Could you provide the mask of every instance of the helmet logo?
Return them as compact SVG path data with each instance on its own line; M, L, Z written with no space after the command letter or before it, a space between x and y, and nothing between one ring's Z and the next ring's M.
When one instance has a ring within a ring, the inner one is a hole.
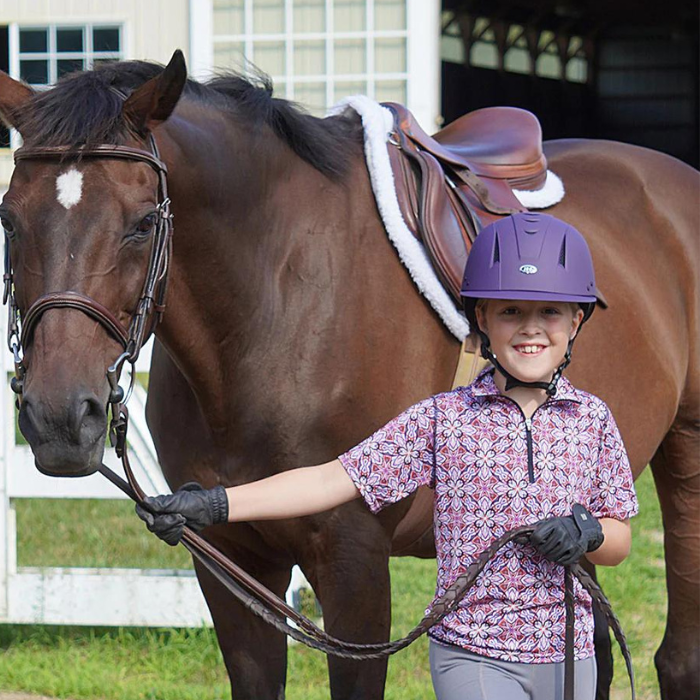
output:
M520 272L527 275L534 274L538 272L538 268L534 265L526 264L527 265L522 265L519 269Z

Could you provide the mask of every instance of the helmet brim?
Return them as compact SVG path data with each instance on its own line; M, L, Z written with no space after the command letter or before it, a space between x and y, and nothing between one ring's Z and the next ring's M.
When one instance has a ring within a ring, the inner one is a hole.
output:
M592 295L559 294L552 292L541 292L525 290L500 290L496 291L492 290L468 290L470 291L461 293L462 298L485 299L509 299L521 301L544 301L561 302L584 303L594 303L598 301L597 297Z

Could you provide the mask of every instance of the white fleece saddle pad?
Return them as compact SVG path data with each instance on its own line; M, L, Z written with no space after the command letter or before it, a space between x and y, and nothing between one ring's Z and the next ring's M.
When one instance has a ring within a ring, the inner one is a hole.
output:
M346 98L330 109L328 115L333 116L353 109L361 118L364 131L364 150L373 191L385 229L400 258L420 292L424 295L450 332L462 343L469 333L469 325L461 310L457 308L437 277L424 246L411 234L402 217L396 193L387 145L393 126L393 115L389 110L366 96L359 95ZM548 171L544 187L536 191L514 191L517 198L527 209L543 209L554 205L564 197L563 183L553 172Z

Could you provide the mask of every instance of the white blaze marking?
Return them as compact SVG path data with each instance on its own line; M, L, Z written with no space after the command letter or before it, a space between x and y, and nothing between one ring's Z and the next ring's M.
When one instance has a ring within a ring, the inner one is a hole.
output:
M74 168L60 175L56 180L57 198L59 202L64 208L68 209L78 203L81 199L82 193L83 174Z

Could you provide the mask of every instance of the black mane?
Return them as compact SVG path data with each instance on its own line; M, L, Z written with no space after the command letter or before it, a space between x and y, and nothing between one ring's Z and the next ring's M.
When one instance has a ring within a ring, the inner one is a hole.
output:
M130 127L122 117L121 109L124 96L159 74L164 67L155 63L140 61L128 61L105 64L92 71L74 73L61 79L54 88L37 94L16 119L28 146L67 146L71 148L89 147L99 144L114 144L123 142L130 133ZM342 176L347 171L347 149L356 150L362 140L358 120L344 117L321 119L308 115L292 102L272 97L272 80L260 72L251 79L235 73L221 74L204 84L188 79L182 96L209 104L247 122L252 127L265 124L299 156L328 177L335 178Z

